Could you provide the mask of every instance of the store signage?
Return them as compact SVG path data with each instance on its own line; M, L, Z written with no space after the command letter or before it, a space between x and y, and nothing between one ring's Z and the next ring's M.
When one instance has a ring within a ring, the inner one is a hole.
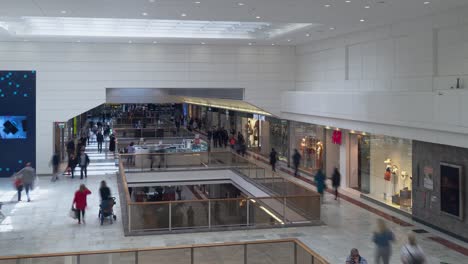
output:
M333 131L332 138L332 143L334 144L341 145L342 141L342 132L338 130L334 130L336 131Z

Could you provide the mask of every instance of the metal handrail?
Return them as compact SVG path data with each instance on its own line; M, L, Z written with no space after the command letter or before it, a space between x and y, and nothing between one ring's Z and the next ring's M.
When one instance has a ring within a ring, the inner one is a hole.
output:
M217 247L240 246L245 246L244 247L251 245L271 244L286 243L294 243L294 252L297 253L297 247L301 248L309 254L313 260L312 263L330 264L330 263L300 240L296 238L288 238L286 239L269 240L234 242L213 243L173 246L159 247L143 248L127 249L107 250L93 251L71 252L40 254L19 255L11 256L6 256L0 257L0 261L43 258L62 257L76 257L90 255L118 254L127 253L133 253L137 254L142 252L169 250L177 250L190 249L191 254L193 254L193 249ZM138 263L138 259L135 259L135 263ZM249 259L244 259L245 261Z

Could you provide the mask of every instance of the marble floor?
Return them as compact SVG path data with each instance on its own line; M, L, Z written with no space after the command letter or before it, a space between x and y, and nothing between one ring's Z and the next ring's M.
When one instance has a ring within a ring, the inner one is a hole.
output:
M2 211L5 216L0 224L0 256L45 253L52 253L115 249L126 249L212 243L288 238L298 238L312 249L333 263L344 263L349 250L354 247L358 248L363 256L373 263L374 244L370 241L376 220L379 216L344 200L337 202L328 193L322 208L322 219L327 225L320 226L240 231L212 232L189 234L177 234L125 237L122 226L119 200L114 208L118 218L117 222L100 225L97 217L99 200L98 189L101 180L106 180L113 193L117 194L117 183L115 174L90 173L85 180L62 178L56 182L49 182L50 177L41 177L39 185L31 194L32 202L15 202L15 192L9 179L0 179L0 201L4 203ZM450 249L430 239L431 234L416 234L420 244L427 254L430 263L447 263L451 264L468 263L468 257ZM86 224L78 225L76 221L68 217L73 195L80 183L85 183L92 192L88 199L88 208L86 214ZM391 263L400 263L399 250L405 241L406 235L414 229L428 228L406 219L412 226L403 226L387 220L388 225L395 233L397 240L394 245ZM457 242L462 246L467 247L467 243Z

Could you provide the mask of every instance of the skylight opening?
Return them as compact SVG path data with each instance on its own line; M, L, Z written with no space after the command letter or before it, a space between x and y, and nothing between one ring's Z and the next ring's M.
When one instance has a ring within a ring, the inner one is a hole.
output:
M41 37L45 36L86 37L121 37L144 38L205 38L228 39L269 39L279 37L290 32L303 29L315 25L307 23L280 23L256 22L222 21L171 20L135 19L91 18L57 17L23 17L19 19L0 18L0 26L5 29L12 35L20 37Z

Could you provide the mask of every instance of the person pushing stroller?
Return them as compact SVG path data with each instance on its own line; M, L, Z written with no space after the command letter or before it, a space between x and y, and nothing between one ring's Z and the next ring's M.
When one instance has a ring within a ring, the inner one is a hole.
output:
M102 226L106 217L110 217L111 224L115 219L116 221L116 216L113 211L113 207L115 204L115 198L111 196L111 192L105 181L101 181L101 186L99 190L101 201L99 213L99 215L100 221Z

